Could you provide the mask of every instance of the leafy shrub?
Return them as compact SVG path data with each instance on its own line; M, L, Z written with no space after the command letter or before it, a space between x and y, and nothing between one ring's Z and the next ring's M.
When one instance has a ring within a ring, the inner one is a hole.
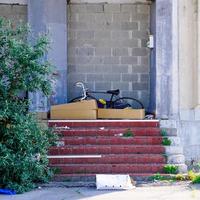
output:
M49 63L42 60L42 57L46 54L48 47L48 41L46 36L41 36L36 40L34 45L29 44L27 41L27 35L31 33L27 26L20 24L15 27L11 22L0 18L0 102L0 188L8 188L13 189L20 193L27 191L35 187L35 183L47 181L52 174L51 170L48 167L47 153L48 149L53 143L55 141L55 137L51 130L44 126L39 125L34 115L28 113L29 101L22 94L38 91L42 92L46 95L50 94L51 90L52 71Z
M195 177L192 181L193 184L200 184L200 175L199 175L195 176Z
M190 172L189 170L187 176L189 181L190 179L191 181L195 179L196 175L194 171L190 170Z
M171 141L169 138L165 137L164 137L162 141L162 144L165 146L170 146L172 142Z
M172 165L165 165L163 169L165 173L170 174L177 174L178 172L178 166Z
M175 177L176 180L179 181L185 181L186 180L186 176L182 174L177 174Z

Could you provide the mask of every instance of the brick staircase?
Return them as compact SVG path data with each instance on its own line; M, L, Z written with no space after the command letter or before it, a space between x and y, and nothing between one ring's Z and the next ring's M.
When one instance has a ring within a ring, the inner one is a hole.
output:
M55 126L57 132L61 137L56 147L52 147L49 151L49 164L51 167L59 169L59 173L55 175L55 180L68 180L73 177L95 177L95 174L129 174L135 178L145 178L151 176L157 172L162 173L163 171L163 166L167 163L165 153L165 149L162 143L162 138L159 126L159 121L155 120L142 121L124 120L117 120L80 121L61 120L55 121L49 121L49 126ZM134 135L129 137L123 134L128 131Z

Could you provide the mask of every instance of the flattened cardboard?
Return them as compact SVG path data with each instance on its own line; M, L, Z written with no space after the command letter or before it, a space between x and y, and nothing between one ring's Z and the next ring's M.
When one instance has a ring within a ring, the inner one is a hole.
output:
M54 110L96 110L98 108L97 104L95 100L85 100L81 101L72 103L57 105L51 106L51 111Z
M90 120L94 119L97 119L97 110L68 110L64 109L66 110L51 110L51 119L79 119L81 120L84 119L82 120L89 119L87 120L92 119Z
M98 109L98 111L97 118L102 119L144 119L145 115L145 110L143 109Z

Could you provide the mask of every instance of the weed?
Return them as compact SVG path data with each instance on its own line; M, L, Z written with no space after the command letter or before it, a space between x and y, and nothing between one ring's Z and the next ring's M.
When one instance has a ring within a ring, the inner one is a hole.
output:
M177 174L175 177L176 180L179 181L185 181L187 179L185 175L181 174Z
M200 175L196 175L194 179L192 181L193 184L200 184Z
M164 129L162 129L161 132L161 134L163 137L167 136L167 131Z
M166 174L177 174L178 172L178 166L172 165L165 165L163 169Z
M162 145L166 146L170 146L172 142L171 141L169 138L165 137L164 137L162 141Z
M130 130L132 129L127 129L125 133L123 133L123 137L134 137L134 133Z
M194 181L193 180L195 179L196 175L194 171L190 170L190 172L189 170L187 176L188 180Z
M160 173L156 173L156 174L150 177L149 179L153 181L161 181L166 180L166 177L162 176Z

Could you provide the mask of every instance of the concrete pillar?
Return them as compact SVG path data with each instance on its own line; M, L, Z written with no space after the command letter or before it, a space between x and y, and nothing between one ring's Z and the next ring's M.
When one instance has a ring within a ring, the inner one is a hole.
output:
M197 90L198 96L197 109L200 109L200 0L198 0L198 19L197 21L198 25L197 23L198 29L198 59L197 74L198 83Z
M177 43L178 37L178 26L177 21L178 17L177 6L177 0L156 0L156 10L155 8L156 16L156 58L155 57L156 67L156 115L158 118L165 119L173 118L177 117L178 113L178 41Z
M28 21L32 28L34 36L36 36L41 33L48 33L50 38L51 43L50 45L50 49L45 59L49 60L52 64L56 66L56 70L58 75L56 78L54 93L51 98L50 104L59 104L67 102L67 42L67 22L66 24L67 16L67 6L66 0L35 0L37 1L32 0L28 0ZM40 92L29 95L32 100L32 102L30 110L38 112L43 112L48 110L48 105L47 100Z

